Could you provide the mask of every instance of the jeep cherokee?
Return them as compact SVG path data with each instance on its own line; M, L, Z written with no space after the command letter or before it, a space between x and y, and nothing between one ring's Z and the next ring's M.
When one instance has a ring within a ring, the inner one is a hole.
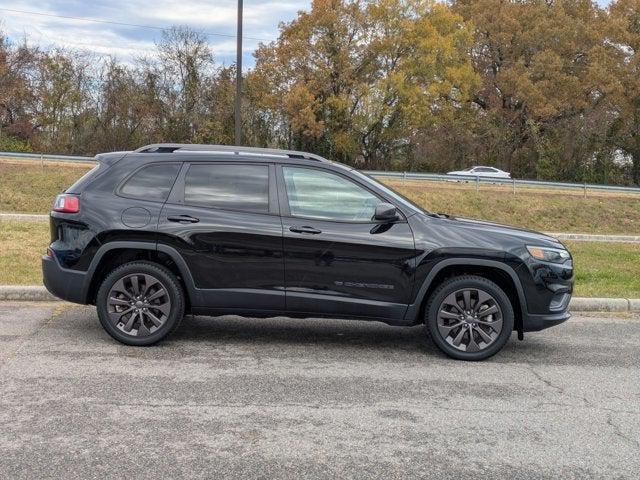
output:
M42 259L44 284L53 295L72 302L96 305L100 323L113 338L128 345L151 345L177 328L185 312L204 315L236 314L254 317L287 316L375 320L404 327L425 323L432 340L444 353L456 359L481 360L499 352L515 330L521 340L524 332L540 330L566 321L573 282L572 258L563 245L552 237L522 229L427 212L388 187L350 167L305 152L207 145L155 144L133 151L97 155L97 166L56 198L50 217L51 243Z

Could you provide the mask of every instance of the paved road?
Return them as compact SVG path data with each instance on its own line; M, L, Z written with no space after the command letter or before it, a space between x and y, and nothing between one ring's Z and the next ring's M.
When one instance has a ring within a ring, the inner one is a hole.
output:
M394 328L376 323L278 319L270 320L187 318L172 340L151 348L131 348L116 344L100 328L93 309L55 304L0 303L0 478L188 477L193 478L456 478L637 478L640 470L640 318L577 318L558 328L526 337L524 343L513 339L501 354L483 363L454 362L443 357L425 337L423 328Z

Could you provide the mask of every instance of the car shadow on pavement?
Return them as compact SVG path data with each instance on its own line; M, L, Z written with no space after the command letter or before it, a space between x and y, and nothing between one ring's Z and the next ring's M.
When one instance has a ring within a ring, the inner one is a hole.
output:
M412 327L394 327L378 322L350 320L316 319L296 319L280 317L260 319L231 316L218 317L188 316L183 319L179 329L169 338L172 343L182 341L233 345L292 346L321 346L325 348L337 348L348 347L348 349L377 350L386 349L405 352L416 352L438 357L444 357L430 340L424 326L420 325Z

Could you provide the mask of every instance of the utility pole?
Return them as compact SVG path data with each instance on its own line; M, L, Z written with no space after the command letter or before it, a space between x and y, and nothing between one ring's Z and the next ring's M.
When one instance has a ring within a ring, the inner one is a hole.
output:
M236 86L235 109L235 144L238 146L242 145L241 116L241 102L242 80L242 40L243 18L243 0L238 0L237 21L237 57L236 66L237 70L236 75Z

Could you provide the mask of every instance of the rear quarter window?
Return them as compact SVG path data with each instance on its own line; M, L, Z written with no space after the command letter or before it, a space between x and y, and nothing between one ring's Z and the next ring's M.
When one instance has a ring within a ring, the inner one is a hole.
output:
M160 201L164 202L167 198L180 168L180 164L176 163L164 163L162 164L152 164L144 167L136 172L123 183L118 192L121 195L126 197L154 201Z

